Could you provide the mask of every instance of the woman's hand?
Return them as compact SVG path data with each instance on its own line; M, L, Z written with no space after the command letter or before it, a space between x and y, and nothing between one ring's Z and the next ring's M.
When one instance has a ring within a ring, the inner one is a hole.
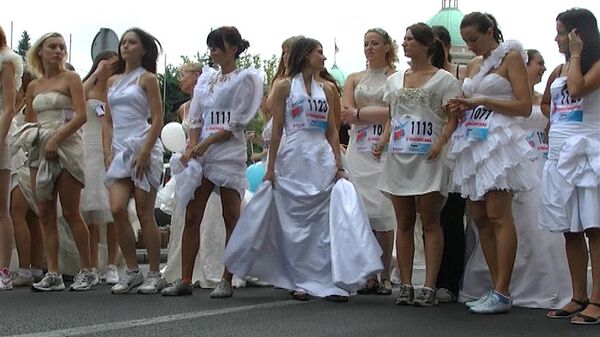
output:
M134 159L132 163L133 169L134 167L134 172L135 176L139 179L142 179L144 173L148 168L150 164L150 152L144 151L140 151Z
M576 28L575 28L568 33L569 47L570 55L573 56L580 56L582 52L583 46L583 42L581 38L577 32Z
M433 160L437 158L441 152L443 147L443 143L442 136L440 136L431 147L427 155L427 159L429 160Z
M58 159L58 145L54 139L54 137L50 137L47 141L44 150L45 152L45 156L47 160L51 160L53 161Z
M344 105L341 110L340 114L341 122L345 124L351 124L355 123L355 114L356 108Z
M273 170L269 170L268 168L263 177L263 182L270 181L273 183L275 178Z
M199 157L197 156L202 156L207 149L208 149L208 145L207 145L203 142L199 143L194 146L186 148L185 152L183 154L180 160L185 166L191 158Z
M374 144L372 148L372 155L376 158L381 158L385 144L379 143L375 144Z
M338 181L340 179L348 179L348 177L346 171L343 169L338 169L337 173L336 171L335 181Z
M256 153L252 154L250 160L253 162L257 162L261 160L263 156L262 152L260 153Z

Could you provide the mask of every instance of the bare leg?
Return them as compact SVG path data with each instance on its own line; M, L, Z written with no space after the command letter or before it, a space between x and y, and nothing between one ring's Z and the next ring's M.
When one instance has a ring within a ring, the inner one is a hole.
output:
M11 214L14 227L14 231L15 241L19 259L19 268L29 269L31 266L31 239L30 230L27 223L27 213L30 208L19 187L16 187L11 194Z
M414 253L414 229L416 217L415 198L413 197L406 197L392 196L391 200L395 211L397 222L397 228L396 243L398 267L402 284L412 285L412 276Z
M220 188L224 222L226 227L226 238L225 245L228 243L231 236L239 218L241 210L241 199L240 195L236 190L223 187ZM227 280L231 285L232 277L233 275L224 267L223 279Z
M112 222L106 224L106 238L107 246L108 260L108 264L116 265L116 262L118 249L117 234L114 223Z
M110 203L111 211L116 229L118 241L121 250L125 259L128 269L133 270L138 269L135 242L135 236L128 217L128 206L133 190L133 183L127 179L122 179L112 184L109 191L110 195Z
M389 231L375 231L375 235L383 251L382 260L383 265L384 269L381 273L381 280L390 280L391 262L394 239L394 230Z
M98 256L99 234L99 228L97 224L88 224L90 241L90 258L91 264L93 268L97 268L98 264Z
M495 286L497 278L498 272L495 235L493 228L488 219L484 201L474 201L468 200L469 210L477 229L480 243L492 280L492 286Z
M156 194L156 190L152 188L150 192L146 192L138 188L134 188L134 195L137 215L144 235L143 236L144 244L148 252L149 262L149 270L155 272L159 272L160 256L160 235L154 215L154 209Z
M427 205L427 207L420 207L421 212L420 214L423 228L426 269L426 273L424 286L435 289L439 270L441 264L444 242L442 229L440 223L440 215L444 200L443 196L437 192L432 192L419 197L420 206Z
M29 228L31 247L31 268L40 269L44 269L45 247L43 235L42 228L38 217L32 209L29 209L26 216L27 224Z
M595 229L590 229L585 232L589 240L591 265L592 269L592 289L590 298L590 302L600 304L600 229L594 228ZM592 317L600 317L600 308L596 305L588 305L582 312L582 314Z
M10 170L0 170L0 268L8 268L11 260L13 245L14 234L13 231L13 226L8 206L10 177Z

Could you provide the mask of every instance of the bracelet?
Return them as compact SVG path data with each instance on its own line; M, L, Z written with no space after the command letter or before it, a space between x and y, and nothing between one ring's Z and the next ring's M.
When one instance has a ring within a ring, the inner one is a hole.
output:
M356 118L358 120L360 120L359 113L360 115L360 108L357 109Z
M343 168L338 167L338 168L337 172L341 171L345 171L345 169Z
M570 59L579 58L580 58L580 55L572 55L570 58Z

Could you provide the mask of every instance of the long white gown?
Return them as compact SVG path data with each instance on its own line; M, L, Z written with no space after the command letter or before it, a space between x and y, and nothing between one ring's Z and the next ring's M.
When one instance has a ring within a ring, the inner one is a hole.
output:
M313 78L311 87L312 97L307 94L300 74L293 79L286 105L285 120L286 137L279 150L275 165L275 183L265 182L258 189L239 219L225 252L224 261L230 271L240 276L254 276L275 286L291 290L306 292L314 296L322 297L330 295L348 296L364 285L367 276L383 268L380 259L382 252L370 228L366 213L352 184L343 179L334 184L336 166L332 149L325 136L327 117L326 98L322 88Z

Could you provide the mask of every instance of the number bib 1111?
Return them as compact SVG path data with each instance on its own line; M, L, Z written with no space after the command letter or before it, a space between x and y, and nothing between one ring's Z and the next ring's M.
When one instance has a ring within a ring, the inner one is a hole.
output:
M383 129L383 125L379 124L371 124L367 125L362 126L356 125L356 135L355 142L356 148L358 152L371 152L374 145L380 142Z
M433 142L434 134L434 122L425 120L420 120L409 117L399 119L393 118L391 124L390 145L389 143L388 152L399 154L417 154L424 155L428 153Z
M463 118L459 121L459 125L453 136L454 140L487 140L489 129L489 124L494 113L495 112L481 105L473 109L469 110L464 113Z
M303 97L292 102L291 109L291 120L289 121L291 129L318 129L324 131L327 129L328 104L326 100L317 98Z
M225 125L229 124L231 120L231 112L222 110L209 110L205 115L202 131L201 138L204 139L224 129Z

